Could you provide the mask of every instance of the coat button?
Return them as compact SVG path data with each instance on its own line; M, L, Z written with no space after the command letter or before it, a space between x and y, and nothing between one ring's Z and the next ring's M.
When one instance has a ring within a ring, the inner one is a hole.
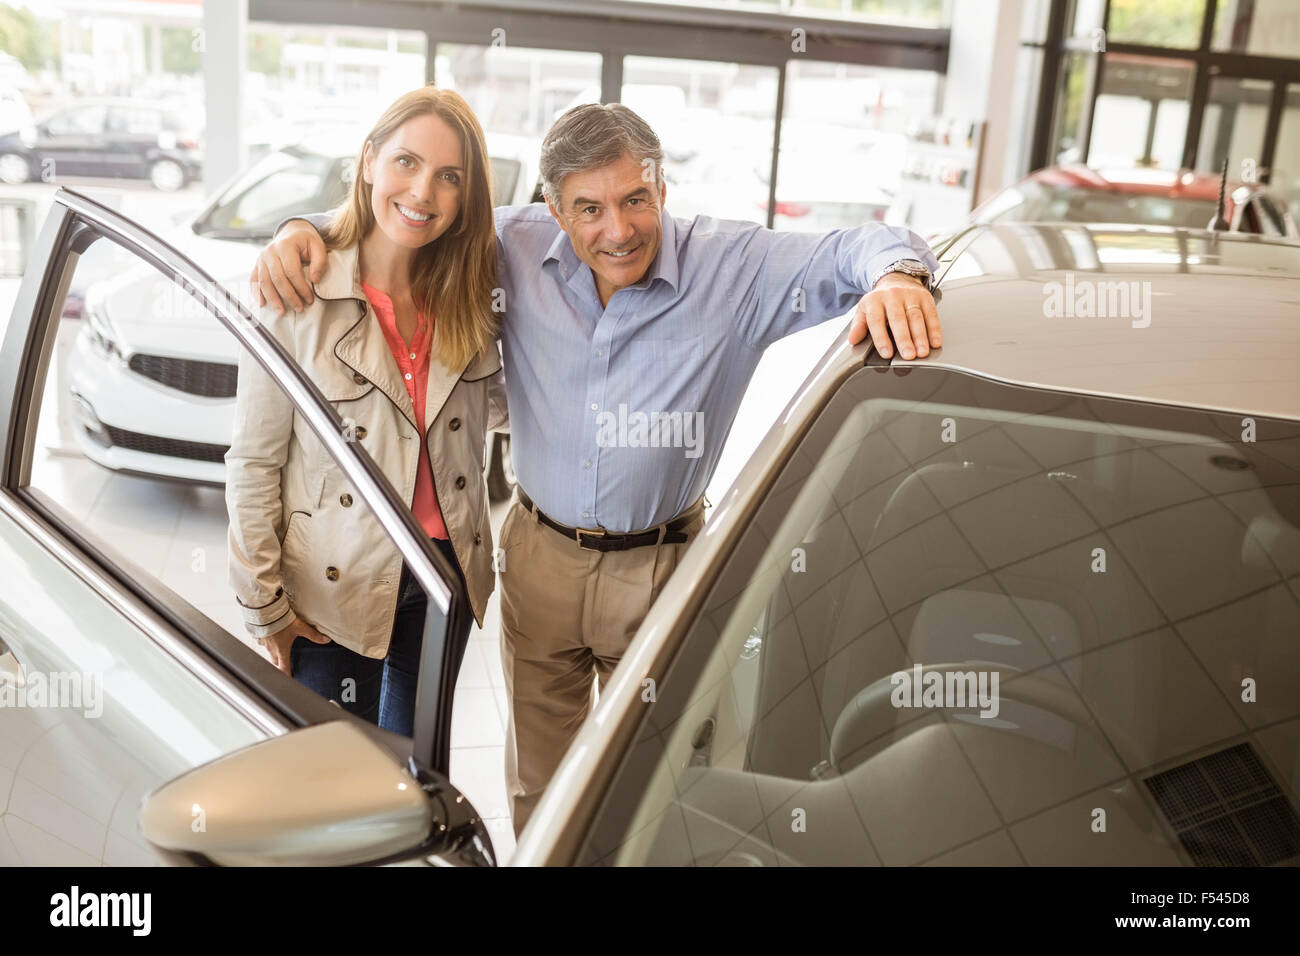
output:
M367 380L362 374L358 373L354 373L353 377L355 384L365 384Z
M455 483L457 489L464 489L466 482L464 476L458 476Z
M473 540L476 546L481 544L481 534L476 533Z
M331 566L326 568L325 574L326 578L331 581L337 581L339 577L339 570L335 567Z
M353 502L352 495L345 493L340 496L340 502L343 507L350 507Z
M460 422L459 418L452 418L449 423L450 430L455 431L460 428Z
M355 429L355 437L359 440L363 439L367 436L367 431L365 427L358 425Z

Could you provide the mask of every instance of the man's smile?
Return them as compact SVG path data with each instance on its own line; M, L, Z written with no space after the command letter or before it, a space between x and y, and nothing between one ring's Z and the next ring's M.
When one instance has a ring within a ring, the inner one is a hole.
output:
M643 248L644 243L638 243L637 245L629 249L617 251L611 250L604 250L602 254L617 260L622 260L633 257L637 253Z

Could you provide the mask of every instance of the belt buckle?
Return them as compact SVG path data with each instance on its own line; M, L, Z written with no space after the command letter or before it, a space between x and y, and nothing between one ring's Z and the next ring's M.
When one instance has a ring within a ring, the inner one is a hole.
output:
M586 536L598 539L603 539L608 537L609 533L606 529L597 529L591 530L579 528L577 530L578 537L577 542L581 549L597 551L603 550L601 548L589 546L583 542L583 537Z

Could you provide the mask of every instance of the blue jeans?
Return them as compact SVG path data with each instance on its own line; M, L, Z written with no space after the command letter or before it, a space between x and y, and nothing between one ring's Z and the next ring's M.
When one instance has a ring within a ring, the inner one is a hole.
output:
M291 672L295 679L328 699L336 701L345 710L383 728L408 737L412 735L427 596L404 562L398 589L397 607L387 655L381 659L367 658L336 643L317 644L299 635L291 646ZM462 624L457 634L447 634L455 655L454 673L458 673L467 643L473 614L461 614ZM457 571L458 599L468 608L468 596L463 576L449 540L431 539ZM355 681L354 687L344 681Z

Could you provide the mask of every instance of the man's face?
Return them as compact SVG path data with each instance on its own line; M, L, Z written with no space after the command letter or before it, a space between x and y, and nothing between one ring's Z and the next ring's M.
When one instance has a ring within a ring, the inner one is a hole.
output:
M597 169L569 174L559 185L561 195L558 206L548 201L548 208L568 236L579 259L593 270L599 295L604 305L616 291L640 281L653 264L662 240L662 213L666 189L658 184L653 164L642 164L626 154L616 162Z

